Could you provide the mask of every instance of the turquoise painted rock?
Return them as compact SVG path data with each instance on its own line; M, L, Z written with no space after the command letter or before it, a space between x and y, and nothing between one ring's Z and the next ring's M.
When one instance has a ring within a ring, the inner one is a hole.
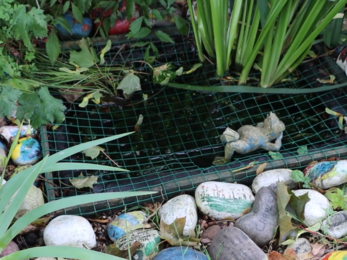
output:
M195 230L198 218L197 213L197 209L194 197L184 194L186 195L180 195L169 200L160 208L158 213L161 221L170 226L176 219L185 217L185 225L183 231L183 236L190 236L195 237Z
M322 222L322 224L321 229L329 236L337 239L343 237L347 235L347 211L340 211L330 216Z
M278 224L278 218L277 197L275 192L271 188L267 187L262 187L255 196L255 200L251 211L245 215L241 217L236 221L235 226L240 229L245 233L259 246L263 246L269 243L274 236L275 231Z
M159 251L158 245L161 241L160 236L158 231L153 229L142 229L140 230L133 230L122 236L116 240L115 245L118 249L125 250L129 247L128 246L136 242L140 242L141 244L140 248L136 250L132 256L132 260L148 260L149 256Z
M210 181L202 183L196 188L195 194L195 198L197 207L201 210L201 212L213 218L218 219L235 219L240 217L249 211L255 198L254 197L250 188L245 185L241 184L227 183Z
M260 188L265 187L269 187L275 191L277 194L277 184L280 182L284 182L286 186L287 186L291 189L296 189L298 185L296 181L294 181L291 177L292 170L290 169L274 169L272 170L264 171L256 176L252 183L252 189L254 193L257 193Z
M141 211L132 211L134 212L125 213L118 216L111 222L109 224L107 228L107 230L109 237L112 241L115 241L123 235L132 230L143 228L143 226L147 219L147 217L145 213Z
M90 249L96 246L96 237L92 225L84 218L80 216L68 215L62 215L55 218L48 224L44 230L43 237L46 246L69 246L73 247L86 248Z
M208 259L204 254L200 252L187 247L170 247L159 252L153 259L154 260L208 260Z
M40 143L35 139L30 137L27 137L19 139L18 143L13 151L11 155L11 158L14 164L19 165L31 165L35 163L40 160L42 156L41 154L41 150Z
M309 177L312 183L318 187L324 189L328 189L339 185L347 182L347 160L342 160L338 161L331 161L321 162L314 164L310 165L305 168L304 172L305 176Z
M305 223L309 226L312 226L320 222L327 217L331 209L330 204L327 198L323 195L317 191L308 189L298 189L300 190L295 190L293 191L294 195L298 197L307 193L310 200L306 203L304 211L304 219Z
M211 242L210 246L208 250L210 255L213 260L229 260L234 259L251 260L267 260L268 258L266 254L242 231L235 227L227 227L218 232L214 237Z
M4 126L0 128L0 135L9 143L11 142L11 138L14 138L18 132L19 129L18 126ZM25 125L26 126L22 126L20 134L20 136L30 135L32 134L36 134L36 132L31 126Z

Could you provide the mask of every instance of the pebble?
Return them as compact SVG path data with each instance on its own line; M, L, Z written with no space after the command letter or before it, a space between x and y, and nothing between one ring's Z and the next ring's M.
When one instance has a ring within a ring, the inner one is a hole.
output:
M305 176L310 178L312 183L318 187L324 189L328 189L339 185L347 182L347 160L342 160L338 161L325 161L310 165L304 169Z
M15 216L17 219L19 218L28 212L44 204L44 197L41 189L37 188L36 186L32 185L29 190L22 203Z
M35 139L30 137L27 137L19 139L18 143L15 147L11 155L11 158L14 164L19 165L30 165L34 164L41 159L42 155L41 154L41 148L40 143Z
M321 229L329 236L337 239L343 237L347 234L347 211L342 211L335 213L327 218L322 223Z
M6 245L6 246L2 252L0 254L0 258L4 256L6 256L18 251L19 251L19 247L18 246L14 241L10 241L10 243Z
M252 189L256 194L260 188L263 187L269 187L275 191L277 194L277 184L280 182L284 182L286 186L287 186L291 189L296 189L297 187L297 182L294 181L291 177L292 170L288 169L273 169L275 170L271 170L265 171L257 175L254 179L252 183Z
M70 246L90 249L96 246L96 237L93 229L91 224L84 218L80 216L68 215L63 215L55 218L51 221L49 223L44 230L44 234L43 235L44 241L47 246Z
M254 200L254 197L250 188L245 185L241 184L227 183L211 181L202 183L196 188L195 194L195 198L197 206L201 211L203 213L213 218L218 219L234 219L238 218L248 212L250 209Z
M212 241L208 250L210 255L212 259L217 260L225 260L236 259L249 260L253 259L260 260L268 260L267 255L241 230L235 227L226 227L217 233L212 240Z
M240 229L245 233L259 246L263 246L269 242L274 237L274 233L276 228L278 224L278 218L277 197L275 192L269 187L262 187L256 195L254 203L251 211L247 214L241 217L236 221L235 226Z
M212 240L215 235L221 230L221 227L218 225L213 225L209 227L202 233L201 238L207 238L211 240Z
M202 253L193 249L186 247L170 247L159 252L153 259L154 260L208 260L208 258Z
M294 243L287 247L287 248L284 254L286 254L286 251L290 249L293 249L296 255L304 254L308 253L312 251L312 247L310 243L307 239L303 238L298 238Z
M14 138L18 132L19 129L18 126L4 126L0 128L0 135L4 138L6 139L7 143L10 143L12 138ZM21 127L20 137L23 136L27 135L36 134L36 132L31 126L25 125Z
M112 241L115 241L127 232L134 230L139 229L143 227L143 225L147 219L147 217L145 213L141 211L132 211L134 212L124 213L118 216L112 221L108 224L107 230L109 237Z
M195 237L195 230L197 223L198 218L197 213L197 209L194 197L189 195L185 194L184 195L180 195L173 198L168 201L159 209L158 213L161 222L163 222L168 225L172 224L176 219L185 217L185 225L183 231L183 236L190 236Z
M328 212L330 212L330 204L327 198L323 195L317 191L308 189L300 189L298 190L294 190L293 192L297 197L303 195L307 193L310 200L306 203L304 211L304 219L306 223L308 226L312 226L316 224L324 219L328 216Z
M118 248L125 251L128 247L128 245L131 245L137 241L141 243L140 248L136 250L132 256L132 260L147 260L149 256L153 254L159 250L158 245L161 239L158 231L153 229L143 229L139 230L133 230L122 236L116 240L115 245Z

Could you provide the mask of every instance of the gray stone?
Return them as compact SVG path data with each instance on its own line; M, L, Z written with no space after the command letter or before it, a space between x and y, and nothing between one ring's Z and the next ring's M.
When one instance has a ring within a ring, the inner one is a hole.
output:
M273 238L274 232L278 224L278 214L276 193L272 189L268 187L262 187L256 195L254 203L251 212L243 216L236 221L235 226L240 229L248 235L257 245L262 246L266 244Z
M209 227L202 233L201 238L207 238L211 240L216 234L218 232L222 229L221 228L219 225L213 225Z
M310 243L307 239L303 238L298 238L294 243L289 246L288 247L285 252L290 249L293 249L296 255L304 254L308 253L312 251L312 248Z
M209 254L213 260L250 260L268 260L267 255L241 230L235 227L227 227L218 232L213 238L209 248Z
M161 222L163 221L166 225L171 225L176 219L185 217L185 225L183 231L183 236L190 236L195 237L195 230L198 218L197 212L197 208L194 197L189 195L185 194L184 195L180 195L173 198L168 201L159 209L158 213Z
M196 189L195 194L195 198L196 204L201 211L203 213L213 218L218 219L235 219L249 212L250 209L254 200L253 194L250 188L242 184L228 183L209 181L200 184Z
M337 239L346 236L347 232L347 211L342 211L334 214L325 219L322 223L321 230L322 230L329 236Z

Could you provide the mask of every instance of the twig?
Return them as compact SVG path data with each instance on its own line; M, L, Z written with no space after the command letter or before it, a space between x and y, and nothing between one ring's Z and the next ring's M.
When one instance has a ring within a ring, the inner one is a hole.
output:
M319 235L329 239L345 245L347 245L347 242L344 242L338 239L328 236L318 232L312 231L308 229L307 230L304 226L300 225L299 227L304 230L312 234Z
M118 167L122 167L119 165L113 160L102 150L100 151L113 163Z

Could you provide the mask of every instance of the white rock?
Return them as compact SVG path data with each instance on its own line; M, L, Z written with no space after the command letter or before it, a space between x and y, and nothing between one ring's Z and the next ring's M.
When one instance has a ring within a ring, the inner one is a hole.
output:
M250 188L242 184L227 183L210 181L202 183L196 188L195 194L195 198L197 206L203 213L207 215L216 219L234 219L238 218L248 212L251 207L254 200L255 199Z
M70 246L84 248L92 248L96 246L96 239L94 231L90 223L84 218L79 216L69 215L63 215L55 218L46 226L43 236L45 244L48 246Z
M163 220L165 224L170 225L178 218L186 217L185 225L183 231L184 236L195 236L195 229L197 222L198 218L197 213L197 208L195 202L194 197L184 194L173 198L168 201L160 208L158 213L160 218L161 223Z
M297 187L297 183L291 178L291 174L292 170L290 169L275 169L271 170L265 171L256 176L252 183L252 189L256 194L260 188L265 187L269 187L275 191L277 194L277 186L278 182L284 182L289 188L293 189Z
M327 198L323 195L317 191L308 189L301 189L297 190L292 191L297 197L305 194L308 193L308 197L311 199L305 204L304 215L305 221L308 226L313 226L327 217L330 210L330 204Z
M322 222L321 230L322 230L329 236L337 239L346 236L347 232L347 211L340 211L330 216Z

